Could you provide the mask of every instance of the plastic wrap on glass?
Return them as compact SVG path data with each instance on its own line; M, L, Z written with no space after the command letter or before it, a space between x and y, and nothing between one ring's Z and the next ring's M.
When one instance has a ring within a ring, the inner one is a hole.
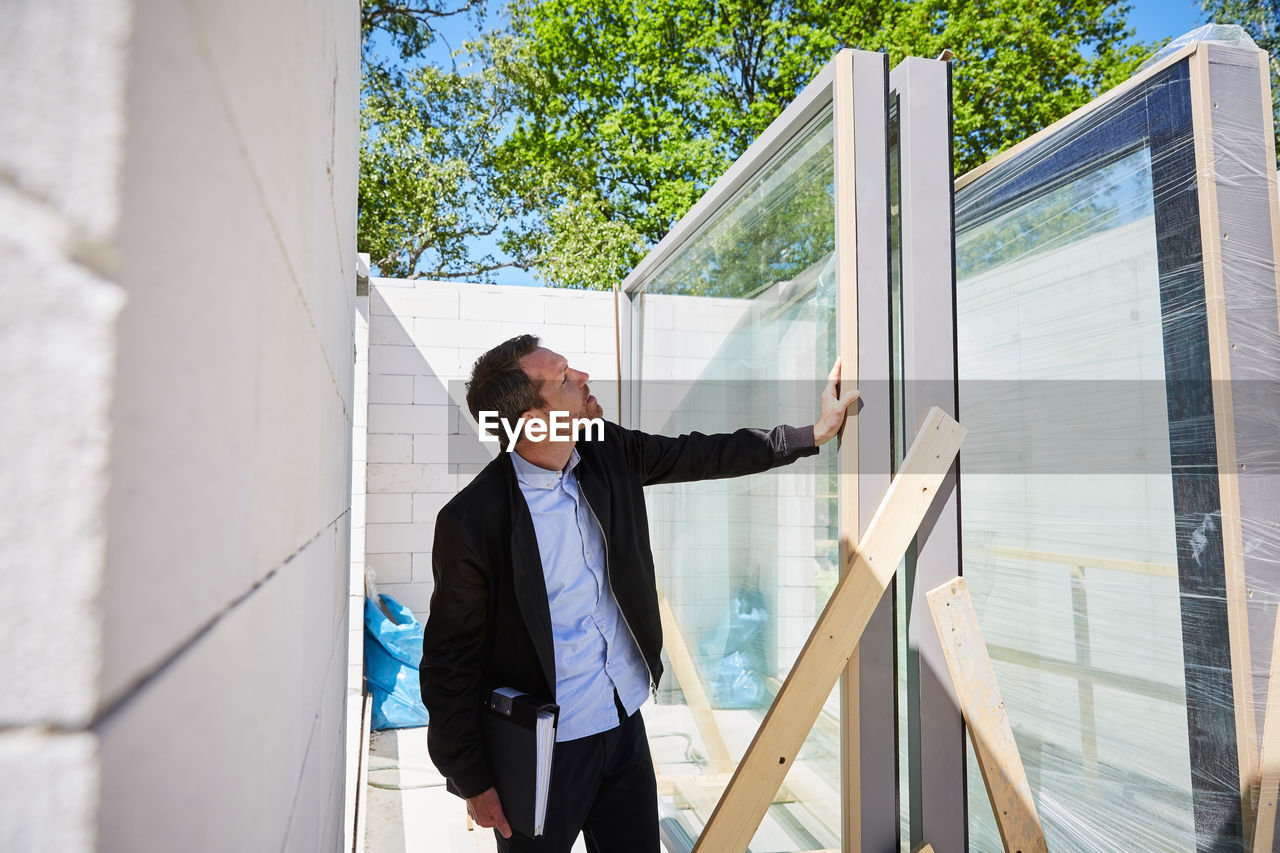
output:
M1280 582L1280 313L1277 307L1275 166L1266 55L1248 45L1194 43L1180 48L1106 96L960 180L956 193L957 339L960 420L970 431L961 461L963 568L1051 851L1245 851L1258 831L1260 758ZM969 759L969 850L1002 849L975 760Z

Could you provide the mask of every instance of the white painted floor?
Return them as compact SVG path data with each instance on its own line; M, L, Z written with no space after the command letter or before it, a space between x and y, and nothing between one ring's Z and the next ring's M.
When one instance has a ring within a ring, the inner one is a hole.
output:
M426 727L371 733L366 798L365 853L497 853L492 829L467 830L465 803L445 790L445 781L430 762L426 746ZM766 853L798 851L833 853L839 849L839 735L833 731L826 738L816 731L787 775L785 793L769 811L752 841L752 849ZM648 704L643 711L657 770L660 794L670 813L678 816L690 838L700 832L729 777L709 773L705 760L706 749L687 706ZM741 758L759 723L756 711L716 710L717 723L733 761ZM676 794L683 777L697 784ZM587 853L580 837L572 850L576 853Z
M491 853L496 847L492 830L479 828L467 830L465 802L445 790L445 781L430 762L426 746L427 728L423 727L371 733L366 808L365 851L372 853ZM585 853L585 847L580 837L573 849L576 853Z

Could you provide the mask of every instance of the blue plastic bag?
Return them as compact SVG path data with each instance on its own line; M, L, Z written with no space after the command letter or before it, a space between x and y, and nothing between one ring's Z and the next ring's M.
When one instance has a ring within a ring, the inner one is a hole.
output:
M419 676L423 637L423 628L410 610L387 595L380 595L383 607L366 597L364 615L365 681L372 698L371 730L380 730L428 725L428 715L421 698Z
M712 661L708 687L713 706L725 709L753 709L765 707L772 700L761 674L765 670L764 629L769 617L760 591L754 587L738 588L733 597L728 612L719 625L705 636L700 644L700 653Z

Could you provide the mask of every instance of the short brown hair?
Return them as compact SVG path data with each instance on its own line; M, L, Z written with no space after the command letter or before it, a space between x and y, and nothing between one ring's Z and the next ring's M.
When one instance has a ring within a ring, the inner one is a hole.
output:
M502 422L513 426L525 411L547 405L538 388L518 362L539 347L539 338L531 334L523 334L501 343L479 357L473 365L470 379L466 384L466 401L472 416L478 421L480 411L495 411ZM503 429L498 429L499 446L506 450L507 437Z

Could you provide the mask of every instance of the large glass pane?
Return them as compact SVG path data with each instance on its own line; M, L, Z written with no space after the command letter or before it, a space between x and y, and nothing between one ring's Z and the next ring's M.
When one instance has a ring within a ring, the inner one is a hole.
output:
M1180 599L1161 286L1151 148L1139 138L1116 140L1116 148L1072 173L1058 173L1034 156L1008 166L1005 181L1023 181L1026 190L992 204L1002 178L971 186L957 196L957 229L959 410L969 431L962 462L964 570L1050 847L1053 851L1190 851L1196 849ZM976 761L969 757L971 850L1002 849Z
M835 446L780 470L743 478L646 489L657 575L679 629L674 638L668 625L667 650L684 646L695 668L692 675L673 660L656 702L645 709L666 816L695 835L700 831L808 635L837 580ZM631 293L640 386L638 428L670 435L813 422L823 378L836 356L832 121L829 109L810 122L654 274ZM833 694L750 847L756 852L840 848L840 737L838 693ZM727 761L717 764L717 738L726 743ZM706 708L697 707L696 692L706 694Z
M1245 379L1274 379L1280 344L1275 332L1274 185L1264 54L1248 47L1201 42L1190 54L1173 58L962 184L956 195L957 323L960 416L970 431L961 459L964 569L1049 844L1054 851L1243 851L1253 830L1262 693L1270 668L1274 603L1274 492L1246 484L1275 447L1275 404ZM969 786L972 850L996 849L999 843L975 773Z

